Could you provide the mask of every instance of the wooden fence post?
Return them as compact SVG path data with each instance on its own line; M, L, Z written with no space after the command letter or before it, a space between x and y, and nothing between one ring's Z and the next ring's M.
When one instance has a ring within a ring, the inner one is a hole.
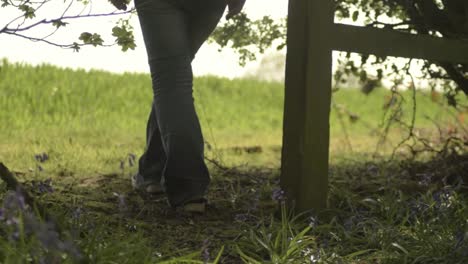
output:
M329 125L330 106L331 100L332 49L351 52L357 52L382 56L398 56L429 59L434 61L468 63L468 41L463 39L442 39L434 36L416 35L400 32L375 28L359 27L333 23L334 13L334 2L330 0L289 0L285 94L285 100L281 178L281 186L286 193L290 203L299 212L326 207L328 187Z
M326 207L328 187L329 125L329 119L331 96L331 78L332 58L329 37L331 27L333 23L333 1L327 0L290 0L289 6L287 52L285 88L285 101L281 179L281 185L298 213L312 209L318 209Z

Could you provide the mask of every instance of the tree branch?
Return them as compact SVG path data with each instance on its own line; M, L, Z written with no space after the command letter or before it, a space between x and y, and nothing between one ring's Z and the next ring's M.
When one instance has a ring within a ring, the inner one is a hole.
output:
M85 43L75 43L77 42L70 44L61 44L47 40L43 38L37 38L24 35L14 32L5 32L3 33L19 37L30 40L30 41L39 42L43 42L50 45L62 48L77 49L80 47L86 46L93 45L92 43L87 44ZM106 47L110 47L116 45L114 44L102 44L98 46Z
M132 9L128 11L118 12L115 11L111 13L89 14L84 15L68 16L64 16L54 19L44 19L25 27L15 29L9 28L7 26L1 30L0 29L0 33L14 32L18 32L25 31L32 29L32 28L42 24L49 24L60 21L64 20L75 19L85 18L98 17L116 16L121 15L128 14L132 12L136 9Z

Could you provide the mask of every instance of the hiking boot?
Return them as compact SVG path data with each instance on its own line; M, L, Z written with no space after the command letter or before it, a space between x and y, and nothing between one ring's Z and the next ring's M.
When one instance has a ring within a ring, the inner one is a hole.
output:
M164 192L164 190L160 183L156 182L149 181L145 181L141 175L137 173L131 177L131 181L133 189L137 191L145 192L149 194L160 194Z

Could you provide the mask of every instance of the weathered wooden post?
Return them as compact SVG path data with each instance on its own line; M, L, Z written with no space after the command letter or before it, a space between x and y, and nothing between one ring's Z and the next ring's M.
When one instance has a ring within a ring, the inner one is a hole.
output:
M297 213L313 209L318 209L326 207L328 188L329 125L329 118L331 98L331 85L332 51L330 45L330 29L333 23L334 11L332 0L290 0L289 4L285 90L285 102L281 178L281 186L286 193L289 200L294 206Z
M339 24L334 24L334 8L332 0L290 0L289 5L285 95L285 100L281 178L281 185L295 209L299 212L326 207L328 187L329 125L329 118L331 98L331 82L332 50L373 54L380 56L392 56L428 59L434 61L468 64L468 41L464 39L445 39L424 35L417 35L390 30Z

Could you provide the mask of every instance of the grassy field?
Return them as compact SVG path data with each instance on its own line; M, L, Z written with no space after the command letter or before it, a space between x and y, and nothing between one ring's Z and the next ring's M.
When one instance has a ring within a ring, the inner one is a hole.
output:
M134 157L142 153L144 146L144 132L152 95L150 77L140 74L114 74L97 71L74 71L46 65L35 67L2 62L0 66L0 158L57 218L64 231L56 238L54 229L47 227L26 210L18 209L21 199L2 190L5 210L0 210L1 233L0 263L44 262L48 263L75 262L77 255L91 263L238 263L243 262L256 263L462 263L468 256L468 214L466 188L459 179L467 180L468 163L463 146L455 153L433 157L425 162L386 161L386 157L406 135L405 125L395 124L391 125L386 141L381 141L389 116L401 109L400 121L410 123L412 116L412 92L403 90L394 100L390 91L380 88L367 96L354 89L342 89L334 92L331 119L331 180L330 209L293 220L283 207L283 215L276 210L278 202L271 199L271 194L278 186L282 123L283 85L244 79L232 80L215 77L199 77L194 80L196 105L205 136L208 157L223 166L209 164L214 181L208 197L213 203L205 216L188 217L169 210L164 197L145 197L134 193L129 185L129 177L136 170ZM461 106L458 110L450 109L439 95L417 91L415 134L430 139L436 148L440 143L440 136L466 136L466 97L459 97ZM52 193L38 191L50 185L54 188ZM404 147L397 154L407 155ZM27 230L33 222L36 230ZM375 152L380 158L370 159Z
M28 168L34 164L30 153L47 152L61 152L54 155L57 162L72 170L91 171L87 166L94 166L107 172L114 168L105 165L115 164L129 153L140 154L144 147L144 132L152 95L149 76L140 74L127 74L119 75L96 71L89 72L58 69L47 65L33 67L9 64L4 61L0 73L0 126L2 146L0 156L15 167ZM282 127L283 87L280 83L269 83L250 80L232 80L214 77L195 78L195 100L206 141L213 151L207 155L215 156L230 165L248 164L278 166ZM367 96L355 90L340 90L334 94L334 105L331 116L331 160L346 153L373 153L385 120L385 106L391 99L391 92L381 89ZM416 127L422 131L436 129L435 122L443 126L459 127L458 114L444 106L435 106L430 95L418 92L417 97ZM402 92L404 99L402 120L409 122L411 118L411 92ZM385 144L381 151L390 150L404 134L398 125L390 133L391 144ZM262 150L261 155L230 155L258 145ZM357 122L350 122L350 116L358 117ZM70 162L70 155L75 158ZM395 111L391 106L389 112Z

